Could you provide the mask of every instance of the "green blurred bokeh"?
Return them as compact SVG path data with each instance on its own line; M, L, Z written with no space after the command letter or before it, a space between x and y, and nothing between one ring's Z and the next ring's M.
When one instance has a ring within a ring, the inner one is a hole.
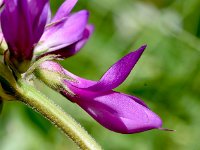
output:
M156 112L163 120L163 127L176 130L176 132L169 132L154 130L138 134L125 135L112 132L102 127L88 115L77 106L38 82L38 88L58 103L63 109L74 117L96 140L106 150L200 150L200 144L199 140L200 136L200 53L200 0L194 0L186 1L178 0L80 0L74 10L86 9L90 11L90 22L95 25L95 30L94 34L86 46L76 55L61 62L65 68L78 75L89 79L98 80L105 71L117 60L127 53L138 48L143 44L149 45L131 74L125 82L115 90L138 96L144 100L154 112ZM37 113L20 103L16 102L6 102L0 117L0 150L69 150L78 148L56 128ZM56 10L63 1L62 0L52 1L52 10L55 14Z

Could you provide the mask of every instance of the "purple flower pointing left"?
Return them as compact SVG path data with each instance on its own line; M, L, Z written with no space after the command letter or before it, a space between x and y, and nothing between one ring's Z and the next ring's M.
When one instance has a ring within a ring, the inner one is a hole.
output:
M63 68L58 64L54 62L50 61L44 62L36 72L36 76L37 76L41 79L48 84L58 84L53 88L61 93L70 100L78 104L82 108L97 121L102 125L107 128L113 131L121 133L133 133L140 132L152 129L161 128L162 122L160 118L148 108L146 104L141 100L137 97L113 91L113 89L119 86L127 77L145 49L145 46L142 46L139 50L132 52L125 56L113 65L103 76L99 81L93 81L84 79L74 75ZM54 72L56 77L51 79L45 78L46 74L50 74L53 76ZM64 76L70 77L76 81L67 80ZM61 74L61 80L57 77Z
M26 71L34 54L34 58L40 57L49 53L58 54L62 57L68 57L74 54L80 50L84 45L90 36L93 31L93 26L88 24L88 19L89 13L85 10L83 10L73 14L69 14L78 0L69 0L65 1L59 9L55 16L51 20L51 15L49 3L49 0L3 0L5 6L1 14L1 24L3 35L7 43L9 52L9 58L13 66L20 72Z

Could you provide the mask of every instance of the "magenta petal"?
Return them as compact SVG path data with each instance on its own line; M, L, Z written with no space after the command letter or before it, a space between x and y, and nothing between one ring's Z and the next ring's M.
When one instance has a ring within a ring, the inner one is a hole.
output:
M48 52L70 45L78 41L82 36L83 31L84 31L88 21L88 17L89 15L88 11L82 10L66 18L55 24L48 27L47 28L44 33L40 41L40 43L39 47L37 47L36 51L39 52L45 49L48 49ZM60 46L61 44L62 46L62 47Z
M51 54L57 54L61 56L62 58L66 58L72 56L78 52L79 52L79 51L86 43L90 37L93 32L94 28L93 25L87 25L85 30L83 32L82 38L76 42L68 46L64 47L62 46L64 45L61 45L57 47L50 49L53 51L51 52L50 53ZM48 54L49 54L49 53L45 53L45 55Z
M76 95L75 97L71 97L68 95L66 95L69 99L75 102L97 121L102 125L107 128L113 131L121 133L131 133L142 132L147 130L159 128L163 125L161 120L156 114L146 107L145 107L130 97L123 94L112 91L105 92L101 93L88 91L71 86L70 85L66 83L67 85Z
M131 71L139 59L143 52L146 47L146 45L145 45L141 47L136 51L132 52L128 54L118 61L112 66L110 68L96 84L88 88L89 90L96 91L105 91L113 89L120 85L128 76Z
M79 0L66 0L59 8L51 22L54 23L52 22L56 22L60 20L64 17L68 16L71 11L77 2Z

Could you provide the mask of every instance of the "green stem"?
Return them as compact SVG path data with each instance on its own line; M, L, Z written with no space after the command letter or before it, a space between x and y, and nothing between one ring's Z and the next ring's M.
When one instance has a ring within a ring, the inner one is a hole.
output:
M100 150L101 148L87 132L70 116L64 112L61 108L57 106L50 100L44 95L42 94L34 88L26 83L25 81L21 80L18 81L19 87L18 86L17 89L16 94L19 100L28 105L40 113L49 120L56 126L58 127L76 143L81 149L86 150Z

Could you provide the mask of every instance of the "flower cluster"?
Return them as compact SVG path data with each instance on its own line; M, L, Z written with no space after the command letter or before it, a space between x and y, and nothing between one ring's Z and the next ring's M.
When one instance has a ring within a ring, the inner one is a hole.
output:
M33 61L37 62L37 60L50 54L55 54L61 57L66 58L75 54L82 48L89 38L93 31L93 26L88 23L88 18L89 14L87 10L82 10L78 12L70 13L78 0L66 0L58 10L55 16L51 17L51 13L50 9L49 0L5 0L0 2L0 4L4 6L0 16L1 22L2 33L0 33L1 41L5 40L7 44L8 49L5 49L4 54L6 60L12 69L20 74L25 73ZM119 86L127 77L141 56L146 46L142 46L137 50L128 54L114 64L110 68L102 77L99 81L93 81L81 78L71 73L63 68L58 63L51 61L42 62L34 71L35 76L73 102L77 104L103 126L113 131L121 133L133 133L140 132L152 129L159 129L162 125L162 121L155 113L150 110L144 102L137 97L114 91L113 89Z

